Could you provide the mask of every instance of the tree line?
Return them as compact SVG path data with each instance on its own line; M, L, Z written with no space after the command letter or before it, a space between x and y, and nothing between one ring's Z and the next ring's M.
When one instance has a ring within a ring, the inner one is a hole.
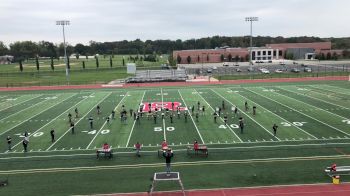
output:
M68 44L67 49L67 55L76 54L86 56L86 55L105 54L144 54L170 54L175 50L198 49L213 49L213 48L226 46L233 47L249 47L249 36L234 37L222 36L214 36L205 38L184 40L179 39L175 40L149 40L143 41L139 39L128 41L127 40L110 42L100 42L90 41L89 44L84 45L79 43L73 46L73 45ZM49 57L56 58L64 55L64 48L63 44L57 44L47 41L34 42L32 41L19 41L12 43L7 46L2 42L0 40L0 56L5 55L13 55L17 61L30 58L34 58L38 56L43 57ZM333 49L345 49L345 56L349 55L350 43L350 38L330 38L308 37L291 37L287 38L281 37L258 36L253 38L254 46L258 47L265 46L265 44L282 43L303 43L331 41Z

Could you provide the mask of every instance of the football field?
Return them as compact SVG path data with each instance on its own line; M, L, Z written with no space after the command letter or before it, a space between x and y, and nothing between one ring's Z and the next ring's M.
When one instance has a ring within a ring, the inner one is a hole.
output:
M83 171L85 167L113 167L132 168L134 163L141 164L154 164L149 172L150 177L155 168L162 171L162 160L155 155L162 141L166 140L171 148L178 152L174 164L203 164L206 171L211 170L205 161L215 161L219 164L229 161L259 159L264 160L278 158L328 156L339 155L347 157L350 138L350 86L348 82L322 82L320 83L282 83L259 85L233 85L148 88L80 90L9 92L0 92L0 166L0 178L8 176L16 181L23 175L44 175L42 169L53 171L58 168L65 170L80 168L76 171ZM187 146L192 145L195 140L209 148L209 155L207 159L202 157L191 159L184 153ZM94 152L106 142L112 147L115 153L113 160L95 160ZM132 188L145 182L137 182L134 187L105 189L106 193L124 191L142 191L142 188ZM137 142L142 143L142 157L138 159L134 157L133 145ZM24 153L22 142L26 131L29 135L28 152ZM64 194L79 194L79 187L71 188ZM72 120L75 125L73 134L69 122L68 113L72 114ZM12 139L12 150L8 150L6 139L9 135ZM203 178L207 178L208 183L218 178L202 173ZM143 174L130 174L130 178L144 178ZM120 114L125 109L127 113L126 121L122 119ZM189 187L206 188L206 185L190 184ZM142 107L142 113L139 118L133 114ZM54 128L55 140L51 141L50 132ZM104 170L93 175L97 180ZM244 129L240 127L239 118L243 119ZM278 127L276 134L272 128L275 123ZM84 171L79 178L87 180ZM97 106L101 107L101 114L97 113ZM66 171L61 175L75 175ZM214 122L214 111L219 114ZM336 145L325 149L325 144ZM94 120L91 128L89 118ZM87 194L95 191L81 191ZM111 112L116 111L113 119ZM254 105L257 113L253 114ZM233 183L223 186L234 186ZM74 109L78 110L77 117ZM116 175L123 175L122 171ZM37 176L33 178L47 178ZM263 184L262 180L256 184ZM227 123L223 123L226 117ZM220 186L215 184L211 187ZM236 106L238 111L234 112Z

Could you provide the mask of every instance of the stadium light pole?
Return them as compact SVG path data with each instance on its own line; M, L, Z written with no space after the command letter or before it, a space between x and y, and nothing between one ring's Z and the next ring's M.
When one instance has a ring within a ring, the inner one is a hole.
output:
M252 27L253 21L258 21L258 17L246 17L245 20L246 22L250 22L250 42L249 57L249 62L251 66L252 64Z
M58 25L62 26L63 33L64 49L64 59L66 66L66 78L69 85L69 72L68 63L66 49L65 33L65 27L66 25L70 25L70 21L66 20L62 20L60 21L56 21L56 25Z

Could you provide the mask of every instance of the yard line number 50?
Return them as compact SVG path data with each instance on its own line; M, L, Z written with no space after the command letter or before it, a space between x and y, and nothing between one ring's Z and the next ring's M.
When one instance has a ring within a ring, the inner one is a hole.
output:
M162 127L154 127L154 131L156 132L160 132L164 130L163 129ZM166 127L166 131L170 131L170 132L175 130L175 127Z

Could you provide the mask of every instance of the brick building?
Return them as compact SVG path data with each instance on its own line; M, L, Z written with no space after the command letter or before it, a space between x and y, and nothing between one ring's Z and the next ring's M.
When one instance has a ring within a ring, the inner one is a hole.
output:
M340 55L342 54L342 50L331 50L331 42L315 42L313 43L290 43L272 44L268 44L264 47L252 47L252 60L275 60L284 59L288 55L294 59L314 59L316 55L322 54L327 55L328 53ZM174 51L173 54L174 59L176 59L179 64L196 63L216 63L226 61L248 61L249 57L249 48L219 48L215 49L210 49L188 50Z

